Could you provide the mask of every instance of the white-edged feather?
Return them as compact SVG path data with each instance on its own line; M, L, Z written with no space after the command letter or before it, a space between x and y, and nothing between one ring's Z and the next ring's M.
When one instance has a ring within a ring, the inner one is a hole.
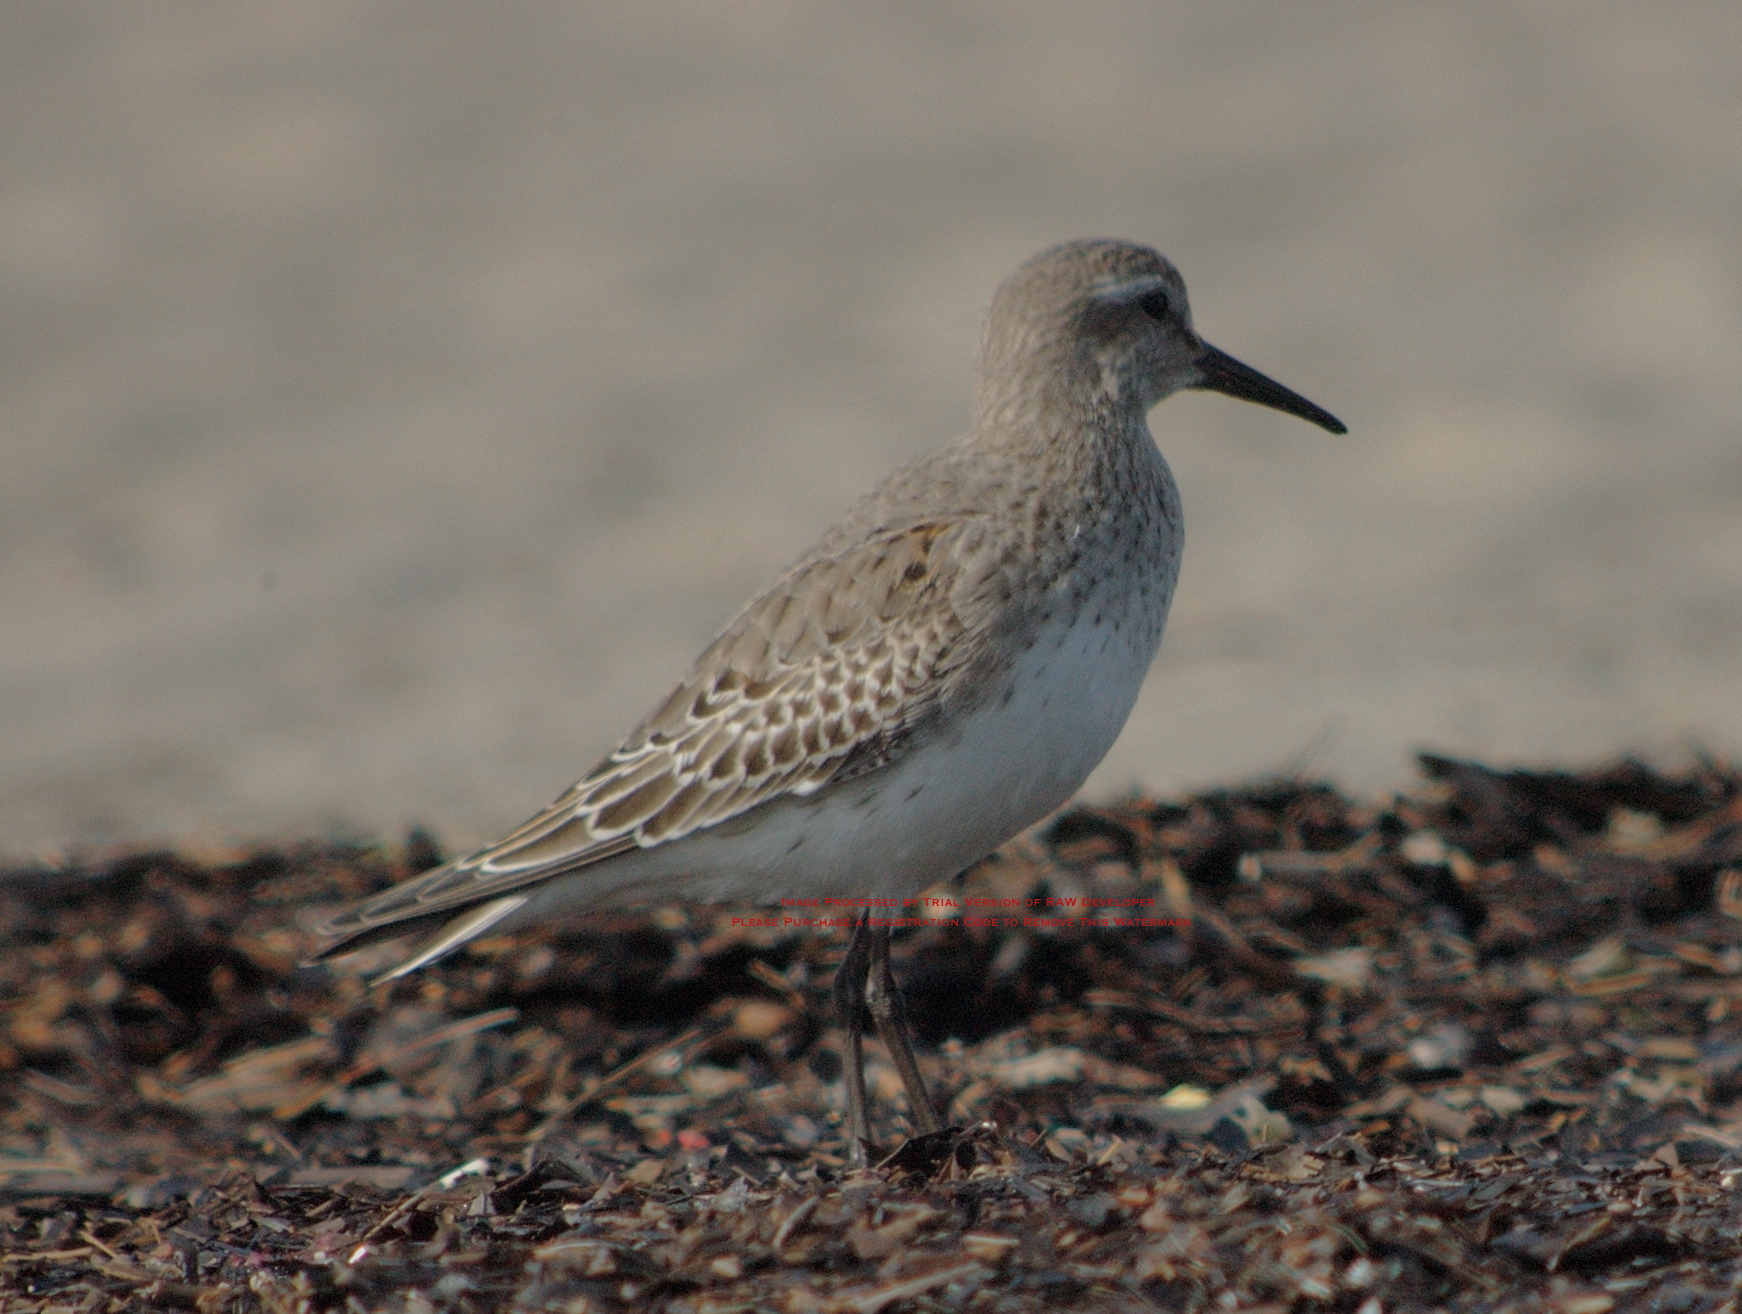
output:
M486 932L528 902L529 896L520 895L501 898L467 911L445 924L434 938L410 958L372 980L371 985L383 984L407 975L444 957Z

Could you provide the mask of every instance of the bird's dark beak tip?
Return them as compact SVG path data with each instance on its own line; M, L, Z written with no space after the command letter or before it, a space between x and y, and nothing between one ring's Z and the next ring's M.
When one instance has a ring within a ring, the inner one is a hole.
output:
M1347 426L1329 412L1208 343L1197 363L1200 379L1195 388L1213 391L1282 411L1306 420L1336 435L1347 434Z

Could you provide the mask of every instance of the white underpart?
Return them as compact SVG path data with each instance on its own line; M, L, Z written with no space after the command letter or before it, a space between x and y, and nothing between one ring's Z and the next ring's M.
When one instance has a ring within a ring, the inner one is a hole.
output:
M950 726L941 736L887 769L808 798L774 801L739 819L666 846L626 854L539 888L502 926L539 922L550 915L651 898L732 902L844 896L903 897L948 878L1060 806L1076 791L1118 738L1157 650L1170 587L1141 598L1127 597L1079 609L1076 622L1042 629L1033 645L1009 668L1004 689Z

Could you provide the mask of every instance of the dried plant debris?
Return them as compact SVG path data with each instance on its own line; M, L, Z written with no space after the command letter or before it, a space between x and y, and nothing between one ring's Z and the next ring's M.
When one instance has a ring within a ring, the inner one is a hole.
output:
M396 853L330 844L255 853L135 853L0 876L0 1309L779 1311L1262 1309L1607 1311L1736 1309L1742 1250L1742 776L1716 763L1668 776L1631 761L1593 774L1509 771L1427 757L1425 788L1380 808L1299 781L1073 812L937 892L898 944L909 1009L952 1129L905 1141L901 1083L872 1048L881 1160L872 1172L846 1174L840 1046L826 988L845 941L721 909L675 907L477 944L455 961L373 992L351 962L301 968L318 913L440 859L427 835Z

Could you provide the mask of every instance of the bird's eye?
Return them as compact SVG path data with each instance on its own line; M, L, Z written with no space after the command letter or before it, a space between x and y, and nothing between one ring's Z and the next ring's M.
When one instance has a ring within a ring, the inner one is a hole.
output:
M1143 296L1136 304L1148 317L1159 322L1167 322L1171 313L1171 308L1167 293L1161 290L1157 290Z

